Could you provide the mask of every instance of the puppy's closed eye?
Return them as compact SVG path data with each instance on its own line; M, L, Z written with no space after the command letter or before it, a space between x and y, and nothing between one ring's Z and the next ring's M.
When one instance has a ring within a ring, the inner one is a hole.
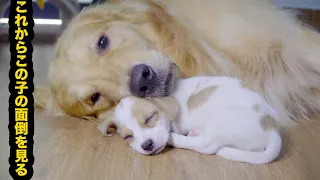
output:
M145 125L149 127L153 127L155 124L156 120L157 112L153 112L147 119L146 117L145 124Z
M132 142L133 142L134 137L132 136L134 135L125 135L124 138L125 141L130 144Z
M129 140L133 139L133 136L132 135L128 135L124 137L125 140Z

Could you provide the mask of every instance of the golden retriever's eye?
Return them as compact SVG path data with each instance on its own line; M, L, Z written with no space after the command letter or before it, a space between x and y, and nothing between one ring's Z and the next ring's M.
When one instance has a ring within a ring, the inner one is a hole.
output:
M132 135L128 135L123 138L126 140L130 140L134 137Z
M103 51L107 49L109 45L109 38L107 36L103 35L99 38L97 45L100 51Z
M92 94L91 99L92 103L94 104L98 101L100 97L100 93L97 92L97 93Z
M145 122L145 125L149 126L150 124L151 126L151 122L156 113L154 111L151 115L151 116L148 117Z

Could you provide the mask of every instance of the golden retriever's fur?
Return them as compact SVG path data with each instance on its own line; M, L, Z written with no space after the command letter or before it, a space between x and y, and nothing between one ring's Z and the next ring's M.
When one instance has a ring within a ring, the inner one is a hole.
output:
M281 113L284 124L302 119L308 119L309 114L320 113L320 34L297 21L293 14L287 11L279 9L266 0L132 0L112 4L105 4L90 8L80 13L70 24L58 41L56 47L56 55L51 63L49 76L50 87L35 88L35 96L36 104L56 114L69 114L75 116L99 116L101 112L110 110L120 99L130 94L127 87L130 68L135 64L137 59L153 64L157 67L164 69L168 67L167 56L180 67L183 76L188 77L199 75L225 75L232 76L242 79L246 85L263 94L269 103ZM94 46L100 33L107 33L111 40L111 48L106 53L100 54L95 51ZM90 104L90 95L98 90L103 96L96 105ZM158 51L165 55L154 55L154 51Z

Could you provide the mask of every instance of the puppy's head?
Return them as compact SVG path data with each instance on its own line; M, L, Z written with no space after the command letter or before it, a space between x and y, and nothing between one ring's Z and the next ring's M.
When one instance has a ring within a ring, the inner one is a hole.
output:
M82 117L87 116L94 116L98 117L100 113L109 110L123 98L129 95L134 95L138 97L162 97L170 95L173 90L174 81L179 73L178 69L172 62L170 58L159 51L152 42L157 38L156 34L150 13L151 9L150 5L139 2L133 2L129 1L121 4L108 4L102 5L85 10L71 22L56 44L56 53L50 65L49 74L50 88L36 89L35 93L36 105L43 107L48 110Z
M122 99L115 109L114 116L114 122L117 127L117 131L128 143L134 150L142 154L147 155L156 154L162 151L165 147L167 143L169 136L170 127L170 123L175 117L178 112L178 105L174 98L170 97L158 98L138 98L133 96L129 96L129 97Z

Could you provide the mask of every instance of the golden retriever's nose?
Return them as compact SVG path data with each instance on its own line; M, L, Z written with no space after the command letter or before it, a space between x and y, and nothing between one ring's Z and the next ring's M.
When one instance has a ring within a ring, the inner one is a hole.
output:
M144 64L139 64L134 67L132 72L131 79L130 87L131 93L135 95L136 96L143 97L148 96L153 93L157 85L157 75L155 71L149 66Z
M146 140L146 141L142 143L141 148L146 151L152 151L153 149L153 144L154 144L153 140L150 139Z

